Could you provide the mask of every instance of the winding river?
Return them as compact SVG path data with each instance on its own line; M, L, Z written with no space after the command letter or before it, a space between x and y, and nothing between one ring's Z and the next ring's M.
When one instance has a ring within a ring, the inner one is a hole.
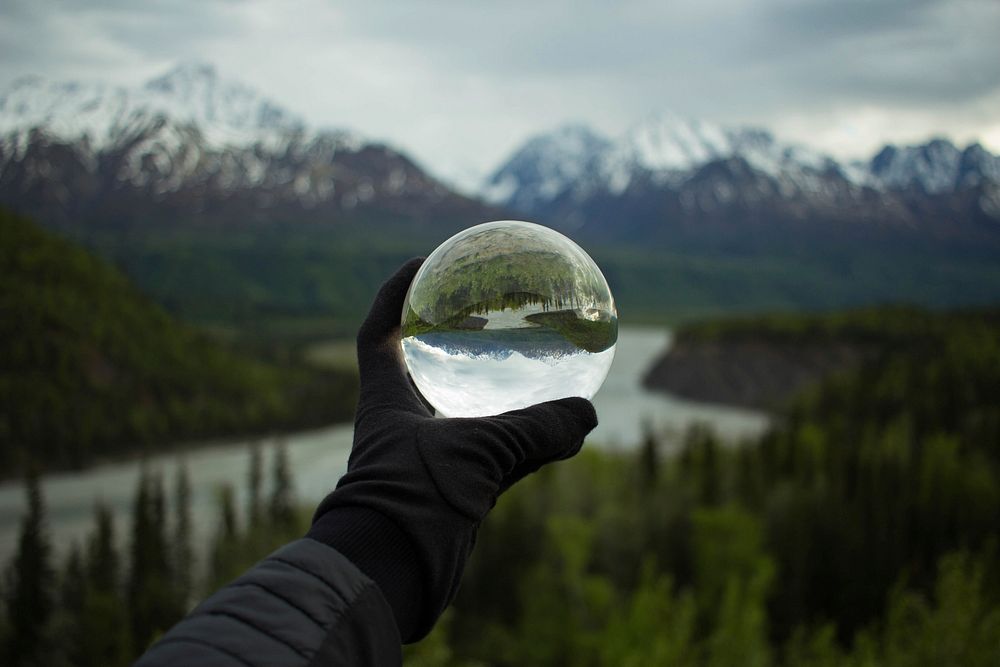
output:
M675 448L692 422L706 422L725 438L735 440L756 435L768 425L765 415L747 410L692 402L644 390L640 382L644 372L670 343L670 333L662 329L622 327L611 373L594 401L600 423L588 440L588 446L612 449L630 449L642 441L645 428L653 428L667 449ZM48 529L57 551L62 551L75 540L82 540L92 527L94 503L101 499L114 510L120 540L127 535L127 522L140 471L137 460L99 465L82 472L47 475L42 482ZM240 440L197 445L180 454L172 453L149 458L146 465L164 475L168 489L172 486L178 464L183 460L188 468L192 489L191 500L196 544L203 544L218 523L218 491L223 485L232 485L237 493L237 507L244 507L248 461L248 440ZM301 501L319 501L344 471L352 437L351 425L341 425L283 436L298 496ZM17 547L19 523L26 504L23 483L15 481L0 483L0 564L6 563ZM265 441L265 473L269 472L269 463L275 440Z

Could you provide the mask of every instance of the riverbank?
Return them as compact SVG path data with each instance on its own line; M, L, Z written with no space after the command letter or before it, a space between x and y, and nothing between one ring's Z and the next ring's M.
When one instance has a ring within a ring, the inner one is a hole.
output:
M147 457L144 461L134 459L103 464L80 472L63 472L44 476L41 482L54 544L60 552L85 535L93 525L93 506L99 499L112 507L120 537L128 536L130 507L142 464L164 476L169 485L182 462L188 469L191 483L195 544L202 544L218 526L218 492L223 485L234 488L237 508L245 507L249 448L254 439L239 438L171 446L169 451ZM767 416L754 411L701 404L645 390L640 380L651 363L670 345L671 337L667 329L623 327L620 331L616 357L604 386L593 399L600 423L588 439L585 447L615 450L633 448L642 442L648 428L658 434L666 453L678 446L687 430L695 423L710 424L723 438L735 441L758 434L769 424ZM344 472L353 436L352 424L343 425L267 438L260 441L268 461L275 445L282 442L286 449L298 499L309 504L319 502ZM24 485L20 480L0 481L0 563L5 562L16 546L18 526L25 507Z
M665 392L694 401L776 412L796 394L823 381L833 373L857 368L865 357L863 348L847 343L815 343L769 339L765 337L703 340L682 337L667 352L660 356L643 377L643 385L651 390Z

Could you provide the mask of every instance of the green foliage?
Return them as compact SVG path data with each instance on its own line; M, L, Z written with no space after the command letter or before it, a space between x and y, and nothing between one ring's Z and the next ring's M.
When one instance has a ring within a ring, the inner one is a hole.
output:
M28 459L43 460L48 466L81 467L94 459L157 443L218 435L307 426L348 418L353 407L356 379L349 371L312 369L302 365L269 363L239 354L178 323L136 291L124 276L77 246L53 236L21 218L0 211L0 443L0 470L13 471Z
M678 455L664 458L651 440L632 457L591 451L522 482L502 498L482 529L451 619L449 642L455 664L664 664L732 665L858 665L987 664L996 661L995 616L1000 613L999 566L989 545L1000 537L1000 406L1000 319L992 312L935 315L909 309L885 309L818 318L781 318L692 330L684 335L783 337L841 343L847 338L871 348L859 369L833 377L820 388L800 397L758 442L731 446L701 427L692 429Z
M108 508L98 505L95 517L95 532L91 537L86 555L81 558L79 551L72 551L63 575L64 592L62 644L61 649L70 664L78 666L111 667L129 664L128 610L122 598L118 573L119 559L114 539L112 518Z
M698 653L695 646L696 624L696 607L694 597L688 592L677 595L671 577L657 573L651 561L647 561L637 588L631 596L622 606L621 612L613 615L603 633L601 644L600 663L606 665L619 665L623 667L643 667L647 665L672 665L686 667L698 664Z
M127 584L131 629L131 644L138 649L146 648L163 632L181 617L184 608L182 594L175 585L174 577L176 570L172 561L167 522L166 503L162 479L144 470L139 482L132 516L131 565Z
M275 447L274 454L272 490L269 505L269 518L272 525L282 527L294 525L295 519L294 493L292 479L287 457L286 444L282 441Z
M211 546L206 590L210 592L230 582L263 557L290 541L300 538L307 531L313 508L300 507L294 503L294 486L284 441L279 441L273 446L272 463L266 508L258 501L250 500L242 524L237 515L234 492L230 485L219 489L220 525L217 538ZM248 480L251 484L250 495L263 496L262 480L264 455L260 443L252 443L248 453ZM258 487L256 491L251 488L255 483Z
M222 226L191 225L175 219L166 225L144 225L128 230L103 231L96 225L81 225L70 232L120 267L144 291L184 320L210 323L238 335L267 340L303 340L353 336L379 284L409 257L428 254L454 230L477 221L457 220L423 228L420 233L399 233L384 219L372 219L367 225L293 224ZM747 244L692 244L674 236L640 246L597 240L579 239L606 275L622 316L629 322L677 323L738 313L824 311L881 303L912 303L934 308L994 303L1000 298L1000 271L993 248L962 249L950 244L874 243L867 247L855 242L839 244L832 237L805 244L772 237Z
M984 594L984 581L987 558L976 559L962 552L943 557L939 562L933 602L923 595L910 591L896 591L891 600L883 636L882 653L884 664L914 666L961 665L969 667L985 667L1000 664L1000 608Z
M446 618L425 641L406 650L407 664L432 666L511 665L739 665L805 667L1000 665L1000 452L1000 407L995 400L1000 379L1000 321L990 313L931 316L923 314L882 312L888 345L864 329L877 354L797 400L756 443L726 444L702 426L691 430L679 452L669 456L651 434L637 453L605 452L590 446L570 461L547 467L506 492L482 527L460 591ZM182 614L183 564L165 537L183 534L182 480L168 518L161 483L147 474L137 490L127 581L119 574L127 565L115 550L111 516L101 508L85 552L71 551L58 590L65 609L37 627L38 636L53 637L44 664L123 665ZM258 488L241 519L231 489L220 492L220 529L210 557L205 593L225 584L269 552L304 532L310 515L291 501L292 479L280 444L273 453L271 475L263 475L264 452L251 448L247 480ZM35 598L13 594L31 587L13 574L4 588L9 611L0 632L9 656L20 608ZM25 525L41 524L41 498L36 499ZM30 539L21 550L39 552Z
M187 465L183 462L178 469L176 480L174 513L175 523L172 537L173 557L172 565L175 576L175 590L182 608L186 608L193 591L193 571L196 566L196 559L192 543L191 491Z
M12 666L44 664L50 653L48 642L48 626L55 608L55 580L51 560L51 546L45 526L43 501L37 474L32 467L27 477L28 512L23 521L16 554L6 574L7 583L6 587L7 595L5 610L7 622L7 643L3 648L6 655L5 663Z

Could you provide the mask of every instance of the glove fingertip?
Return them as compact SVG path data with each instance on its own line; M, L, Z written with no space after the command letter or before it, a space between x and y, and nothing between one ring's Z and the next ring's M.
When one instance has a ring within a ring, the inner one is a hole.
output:
M569 397L549 402L548 404L554 406L558 406L559 409L568 411L578 423L584 433L588 433L594 429L598 424L598 419L595 408L589 400L579 397Z
M405 294L420 268L426 259L425 257L413 257L405 262L397 271L397 272L386 281L384 288L386 293L384 296L393 298L401 303Z

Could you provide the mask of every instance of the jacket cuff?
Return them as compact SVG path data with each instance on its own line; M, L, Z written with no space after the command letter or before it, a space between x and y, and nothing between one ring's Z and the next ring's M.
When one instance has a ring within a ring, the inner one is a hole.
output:
M396 524L375 511L362 506L332 507L316 519L306 536L333 548L349 560L377 585L392 609L403 644L413 641L419 628L424 595L424 588L418 556L409 538Z

